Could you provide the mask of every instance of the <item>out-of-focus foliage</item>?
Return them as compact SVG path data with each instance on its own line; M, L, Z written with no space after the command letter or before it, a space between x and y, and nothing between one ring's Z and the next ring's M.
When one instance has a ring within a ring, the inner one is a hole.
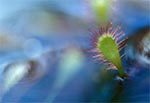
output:
M0 99L2 103L14 102L17 103L25 103L30 102L30 103L50 101L57 102L86 102L97 101L104 102L111 101L111 98L124 101L126 102L149 101L149 71L150 66L148 65L149 61L149 36L144 36L140 43L143 48L141 54L134 44L135 41L131 38L131 42L126 50L127 50L127 54L125 58L123 58L123 64L125 69L131 78L132 79L125 82L123 92L117 96L118 93L116 88L117 80L115 80L115 76L110 76L116 71L103 73L103 65L94 62L88 51L92 46L89 37L89 29L95 29L97 24L112 20L114 24L121 24L122 28L125 29L126 36L132 35L135 37L140 37L136 31L137 31L146 26L149 26L150 17L149 12L149 0L113 0L109 1L105 0L88 0L0 0ZM100 1L104 1L104 6L98 6ZM84 4L89 3L88 6ZM145 33L141 33L142 36Z
M95 15L93 15L97 18L96 19L97 22L106 26L106 25L108 22L110 18L110 14L111 10L112 2L111 0L92 0L90 1L91 5L91 9L92 8Z

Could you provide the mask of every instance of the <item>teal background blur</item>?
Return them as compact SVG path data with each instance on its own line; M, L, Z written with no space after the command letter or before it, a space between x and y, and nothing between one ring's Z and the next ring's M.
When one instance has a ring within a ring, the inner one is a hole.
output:
M103 71L103 66L97 61L92 58L92 54L88 52L92 48L90 36L91 36L89 29L96 29L94 14L90 8L89 0L0 0L0 103L48 103L52 102L57 103L68 103L91 102L102 102L102 103L110 101L115 91L116 86L118 82L114 77L108 76L108 74ZM111 15L110 19L115 25L120 24L129 38L133 36L137 37L135 32L143 28L150 26L150 0L113 0L114 4L112 7ZM140 102L147 103L150 101L149 96L150 96L149 81L150 63L147 65L143 64L139 64L135 54L128 51L126 57L122 59L125 70L130 70L131 79L124 83L124 89L116 99L121 102ZM17 71L18 64L21 63L21 69L24 66L29 66L30 70L26 72L23 70L20 74L12 79ZM134 48L127 48L127 51ZM22 79L17 81L17 77Z

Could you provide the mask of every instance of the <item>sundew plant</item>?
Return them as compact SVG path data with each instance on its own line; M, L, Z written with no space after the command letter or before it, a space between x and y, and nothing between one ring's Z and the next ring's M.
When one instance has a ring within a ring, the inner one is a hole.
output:
M96 55L94 56L93 57L100 61L102 64L106 64L109 65L108 69L117 69L119 72L120 77L125 78L127 76L123 68L121 60L121 56L122 57L124 56L120 54L120 52L126 45L126 39L123 39L124 33L122 31L118 32L120 28L122 27L118 26L114 29L112 29L112 23L108 23L107 27L106 28L102 27L101 26L99 32L95 33L97 34L92 34L95 36L93 40L93 41L95 48L92 50L96 52Z
M130 85L128 83L133 82L129 80L131 80L135 81L137 78L138 77L134 77L140 71L134 68L136 67L131 67L127 64L130 63L126 60L130 58L128 58L128 55L131 55L129 51L132 49L135 48L134 51L131 50L132 51L132 55L134 55L133 53L139 52L145 51L143 45L142 48L143 48L141 51L140 45L142 45L142 41L144 37L144 36L148 35L149 29L145 29L148 28L149 28L149 26L147 27L143 30L138 33L138 31L135 33L137 33L139 37L130 37L130 39L128 41L127 34L124 33L127 31L122 31L122 28L124 28L124 26L118 25L119 26L114 26L112 22L108 21L110 20L110 12L111 10L111 15L115 15L116 11L119 12L119 10L114 9L114 7L113 6L115 1L103 0L94 0L92 1L91 2L91 8L93 9L93 13L96 20L96 24L100 25L97 31L93 31L92 36L92 44L93 48L91 51L94 53L93 58L97 60L99 63L99 65L102 65L107 66L103 68L109 71L110 70L111 70L110 73L114 70L116 71L117 69L118 74L114 74L117 75L113 77L110 79L119 80L117 84L111 84L111 80L109 79L105 80L109 83L108 84L112 85L109 87L115 90L110 94L107 95L112 95L108 101L109 102L125 102L123 101L129 102L129 100L128 99L124 99L122 98L126 98L124 94L125 90L130 88L126 85ZM134 42L138 42L139 40L139 43L135 44L133 48L133 45L131 49L131 46L130 41ZM141 66L137 62L137 68L142 68L140 69L144 68ZM115 16L115 20L119 19L120 17ZM145 66L146 68L150 68L149 64ZM149 47L146 46L147 49L145 49L146 50L148 50ZM135 56L139 57L140 54L136 55ZM127 61L123 63L123 59ZM126 28L126 30L130 29L131 28ZM105 79L107 79L104 77L102 81ZM101 85L98 85L101 87L102 83ZM146 101L148 100L144 100L142 101ZM121 20L120 23L122 22ZM132 97L127 97L130 98Z
M150 0L0 0L0 103L150 103L150 26Z

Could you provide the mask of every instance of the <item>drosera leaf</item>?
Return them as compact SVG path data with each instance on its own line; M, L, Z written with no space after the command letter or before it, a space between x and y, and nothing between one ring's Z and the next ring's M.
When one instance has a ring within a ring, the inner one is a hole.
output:
M100 27L100 28L99 32L95 34L94 41L95 48L93 50L98 54L92 57L97 58L95 59L100 60L102 64L106 64L109 65L109 69L117 69L119 71L120 77L124 78L125 77L127 76L124 70L123 69L121 58L122 56L120 54L120 50L122 50L126 45L126 39L122 39L122 38L124 35L124 34L121 30L120 32L120 28L122 27L118 26L114 29L112 31L112 23L110 22L107 26L106 28Z
M118 49L117 44L113 38L110 34L105 34L100 38L99 38L97 46L101 53L105 58L106 59L114 65L115 65L118 70L119 70L121 74L121 76L123 72L122 69L123 67L122 66L120 54Z

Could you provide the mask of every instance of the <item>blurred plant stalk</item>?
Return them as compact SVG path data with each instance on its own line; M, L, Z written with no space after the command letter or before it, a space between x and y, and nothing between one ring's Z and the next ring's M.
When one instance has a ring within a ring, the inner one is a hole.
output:
M112 2L112 0L90 0L91 6L92 9L95 15L95 16L97 23L102 24L100 25L106 26L108 21L109 21L110 14Z

